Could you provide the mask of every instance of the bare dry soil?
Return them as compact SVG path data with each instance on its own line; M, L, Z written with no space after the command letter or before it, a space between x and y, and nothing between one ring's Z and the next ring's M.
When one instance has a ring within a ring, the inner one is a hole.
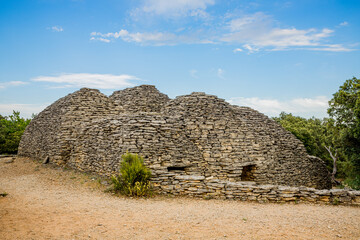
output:
M100 184L101 180L93 176L48 165L44 165L25 158L16 158L12 163L11 158L1 158L0 163L0 194L5 192L9 195L0 198L0 239L355 239L360 240L360 207L304 204L264 204L224 200L209 200L159 196L148 199L134 199L115 196L109 193L103 193L106 187Z

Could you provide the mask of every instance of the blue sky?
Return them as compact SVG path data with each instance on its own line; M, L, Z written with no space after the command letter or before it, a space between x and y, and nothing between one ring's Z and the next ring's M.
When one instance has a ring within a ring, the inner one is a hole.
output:
M39 112L59 98L84 87L96 88L108 95L117 90L142 84L152 84L172 98L196 91L200 91L219 96L234 104L249 106L272 117L283 111L306 117L326 117L327 102L347 78L360 77L360 0L319 0L275 1L261 0L250 1L242 0L135 0L130 1L110 0L97 1L93 0L0 0L0 115L8 115L17 109L25 118Z

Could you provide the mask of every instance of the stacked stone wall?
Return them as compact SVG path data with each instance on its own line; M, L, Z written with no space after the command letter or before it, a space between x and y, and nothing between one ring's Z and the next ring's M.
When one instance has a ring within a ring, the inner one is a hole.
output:
M20 144L19 155L42 159L49 156L51 162L61 165L67 165L83 171L90 171L106 176L118 173L122 154L126 152L137 153L143 156L146 164L153 172L152 181L159 192L183 195L204 196L214 196L222 198L245 199L244 188L250 188L252 193L257 193L261 185L282 185L311 187L321 189L331 187L330 176L322 160L308 155L302 143L272 120L250 108L233 106L215 96L198 93L194 93L171 100L152 86L140 86L119 91L108 97L93 89L82 89L59 100L40 113L30 124L26 130ZM248 184L253 182L258 185Z
M49 106L35 117L27 127L21 139L18 151L20 155L26 156L34 158L41 159L48 156L52 158L55 162L59 160L61 153L62 148L60 143L61 139L61 123L63 120L63 110L65 109L59 106L66 106L64 99L60 99L53 104Z
M130 113L145 112L160 112L163 106L170 100L168 96L158 91L155 86L149 85L144 85L136 87L126 89L124 90L116 91L108 98L112 101L117 105L122 106L126 112Z
M18 151L20 155L42 159L49 156L52 162L59 164L65 164L70 157L70 153L78 135L77 132L81 129L82 125L86 124L93 119L105 117L111 115L116 115L125 111L122 108L109 101L107 96L99 92L99 90L83 88L58 100L40 113L33 119L22 136Z
M298 186L303 185L318 188L327 188L331 187L327 170L322 160L308 155L301 141L294 137L294 135L284 129L278 124L264 115L250 108L233 106L223 100L216 97L202 93L192 93L194 94L179 97L169 102L163 109L163 114L177 116L183 120L185 127L184 132L203 154L203 158L208 170L204 177L215 176L220 179L232 181L241 181L244 168L253 171L250 179L262 184L274 184Z
M168 182L177 182L176 187L171 187L155 182L155 186L158 190L158 192L175 195L183 195L207 199L224 199L261 202L273 202L282 203L286 202L295 203L305 202L309 203L342 204L360 206L360 191L345 189L341 189L319 190L314 188L300 187L292 187L280 185L262 185L251 182L233 182L220 180L212 177L206 179L204 176L194 175L190 176L172 175L168 174Z
M124 115L102 119L97 119L84 126L80 131L68 164L78 169L96 172L102 175L110 176L114 174L118 173L121 157L125 152L137 153L145 158L145 163L152 171L153 175L153 179L162 178L162 174L168 171L168 167L183 167L187 170L182 174L203 174L204 168L199 165L201 154L194 144L188 141L187 137L182 132L183 127L181 122L178 118L168 117L164 117L156 113L148 114L140 113L131 115Z
M264 115L250 108L246 107L232 106L236 113L235 116L241 121L244 126L251 134L246 138L261 144L263 150L262 155L273 161L262 161L263 166L259 171L257 175L257 182L264 184L269 184L269 177L272 177L271 184L289 185L296 186L300 186L306 181L314 183L307 186L317 188L330 188L329 178L329 174L323 161L317 157L308 155L302 142L291 133L282 128L278 123Z

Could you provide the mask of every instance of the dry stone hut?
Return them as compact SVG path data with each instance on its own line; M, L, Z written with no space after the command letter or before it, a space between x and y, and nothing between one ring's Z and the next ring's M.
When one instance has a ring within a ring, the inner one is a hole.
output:
M40 159L49 158L50 162L60 165L66 165L84 171L89 171L108 176L118 172L121 155L127 151L144 155L145 163L153 172L152 182L160 192L195 195L214 194L230 196L231 189L246 183L251 185L264 184L312 187L322 189L332 187L329 174L322 160L308 155L302 143L278 124L264 115L250 108L234 106L215 96L197 92L170 100L166 95L159 92L154 86L144 85L112 93L109 98L97 90L84 88L60 99L48 107L31 121L22 138L19 148L19 155Z

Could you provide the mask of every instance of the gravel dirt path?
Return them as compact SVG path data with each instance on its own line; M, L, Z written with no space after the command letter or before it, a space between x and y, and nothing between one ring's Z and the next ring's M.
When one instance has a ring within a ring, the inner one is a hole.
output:
M38 163L24 158L18 158L9 163L10 158L0 158L0 193L7 192L7 197L0 197L0 239L355 239L360 240L360 207L304 204L264 204L224 200L207 200L186 198L156 197L149 199L133 199L114 196L103 192L105 188L98 179L89 175Z

